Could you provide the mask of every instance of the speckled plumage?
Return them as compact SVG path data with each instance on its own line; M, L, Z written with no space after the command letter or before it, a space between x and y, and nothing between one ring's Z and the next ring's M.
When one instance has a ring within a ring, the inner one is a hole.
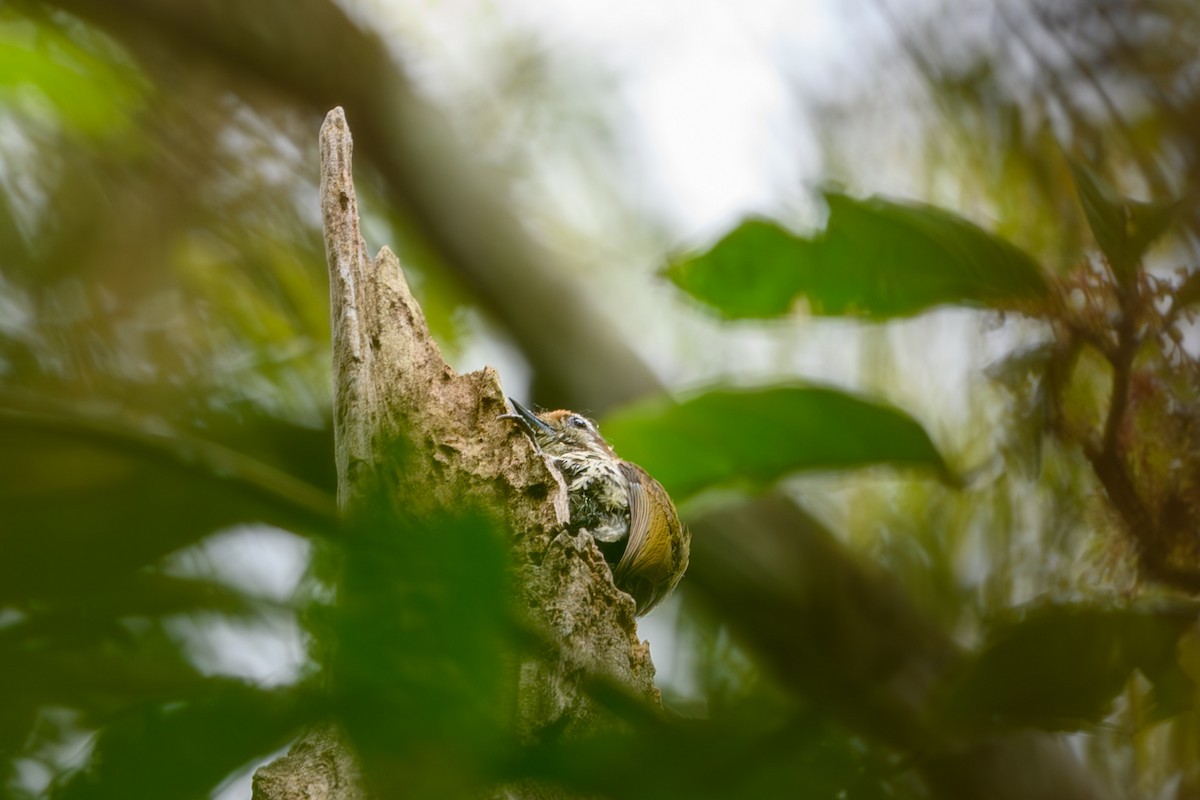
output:
M562 474L567 486L572 528L587 531L596 540L613 570L614 585L634 598L639 616L648 612L672 591L687 568L690 551L690 537L665 489L643 469L620 458L600 434L594 421L568 410L556 410L535 415L512 400L517 413L511 416L523 422L537 446Z

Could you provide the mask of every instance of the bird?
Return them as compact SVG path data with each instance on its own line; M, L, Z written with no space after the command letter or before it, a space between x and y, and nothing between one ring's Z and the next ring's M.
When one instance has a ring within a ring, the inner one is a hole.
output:
M586 416L566 409L535 413L509 397L514 413L503 416L521 422L536 447L565 478L571 527L589 532L610 565L614 585L634 599L636 616L646 615L673 591L689 565L691 536L664 487L641 467L622 459L601 435L597 424Z

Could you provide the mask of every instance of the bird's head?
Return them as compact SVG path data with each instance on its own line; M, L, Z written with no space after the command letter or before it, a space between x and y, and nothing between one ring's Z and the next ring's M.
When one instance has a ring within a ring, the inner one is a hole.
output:
M608 458L617 458L613 448L602 438L594 421L578 413L567 410L555 410L535 414L513 399L509 398L516 413L510 416L523 422L542 451L551 456L561 456L570 453L591 453Z

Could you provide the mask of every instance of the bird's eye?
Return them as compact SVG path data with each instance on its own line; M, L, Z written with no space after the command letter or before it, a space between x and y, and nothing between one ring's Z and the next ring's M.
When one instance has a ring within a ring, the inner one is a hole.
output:
M589 427L587 420L582 417L577 415L574 415L569 418L569 424L575 428L584 429Z

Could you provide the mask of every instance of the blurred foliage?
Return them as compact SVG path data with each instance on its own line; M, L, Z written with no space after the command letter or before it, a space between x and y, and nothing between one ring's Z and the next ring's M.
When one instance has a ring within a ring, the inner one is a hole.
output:
M666 273L678 286L732 318L777 316L790 309L798 297L812 313L820 315L856 315L879 320L917 313L936 305L950 303L1002 308L1045 297L1046 283L1036 262L1020 249L961 218L935 208L880 199L858 201L841 194L826 193L829 215L826 229L815 239L799 239L762 220L745 222L704 254L672 264Z
M315 629L325 650L334 709L362 757L368 779L378 796L470 796L494 782L498 764L512 746L509 725L515 714L516 664L512 654L521 634L514 624L504 534L481 515L416 521L395 519L389 498L380 498L363 511L329 553L335 564L336 605L313 609Z
M1196 337L1200 101L1193 57L1200 21L1186 1L941 4L891 23L928 116L921 145L930 205L828 192L825 229L806 238L761 217L739 225L705 253L672 263L664 274L684 292L741 325L769 324L797 311L886 322L952 305L1032 319L1036 341L1007 340L986 399L968 398L993 460L973 470L963 492L946 480L958 448L907 412L859 394L769 377L756 390L729 386L633 406L604 421L610 439L683 498L710 488L792 489L808 505L816 487L845 499L816 545L797 534L771 550L760 536L730 536L715 555L698 541L694 581L682 587L682 636L693 636L695 692L667 691L688 717L657 714L599 684L594 690L625 726L594 738L519 741L510 728L516 655L553 646L524 631L510 598L504 535L483 515L411 521L373 510L349 522L334 518L324 255L315 213L315 108L253 72L254 58L232 45L203 54L155 28L172 12L109 18L85 3L14 2L0 7L0 795L19 797L200 797L330 716L345 724L380 795L473 796L500 780L613 797L926 797L920 753L908 750L877 676L926 645L935 653L928 738L952 749L1023 727L1085 731L1088 767L1141 797L1198 786L1195 608L1188 599L1200 589L1200 381ZM268 524L314 541L321 557L295 599L237 585L223 569L182 575L170 561L226 531ZM304 626L313 661L283 685L265 685L203 665L176 622L212 618L256 624L280 616ZM362 179L367 224L417 264L414 282L437 332L453 346L465 308L490 304L423 247L419 219L372 206L393 189L373 172ZM477 106L506 142L479 145L549 172L504 103L518 102L524 83L513 77L502 104ZM833 572L814 559L836 536L897 580L860 610L851 605L880 584L872 570ZM826 116L828 168L864 160L832 102ZM910 103L899 80L867 100ZM840 473L824 485L795 479L812 471ZM890 638L873 635L879 619L898 621ZM736 509L730 496L707 493L709 506ZM849 92L838 100L864 110L877 106ZM536 96L574 90L542 79ZM553 126L540 105L531 127Z
M653 401L620 411L606 420L603 434L623 456L644 466L679 500L706 488L734 485L761 488L773 484L782 477L801 470L831 470L885 464L919 466L948 476L948 469L931 440L919 424L899 410L823 386L780 386L749 390L712 390L677 402ZM774 442L774 448L762 447L764 441Z
M51 123L57 118L69 129L86 137L112 138L129 134L130 112L138 107L149 87L144 79L111 43L94 31L76 27L70 31L33 21L10 7L0 12L0 85L7 108L31 119Z
M312 717L317 704L303 702L304 695L293 690L267 690L238 681L196 677L187 689L171 693L169 703L160 698L125 707L109 721L96 741L90 770L76 773L54 790L54 796L80 800L118 795L130 797L203 797L231 771L244 763L249 756L280 747L294 735L299 724Z
M1137 202L1120 196L1115 189L1082 165L1072 163L1072 171L1086 217L1097 243L1120 284L1127 289L1136 278L1136 270L1148 247L1166 231L1181 206L1177 201L1155 202Z
M1176 656L1180 638L1195 626L1196 608L1150 610L1055 606L1025 610L1017 621L1005 624L998 621L980 654L949 687L941 706L944 724L974 726L1034 726L1077 730L1107 717L1113 700L1126 686L1135 668L1154 685L1149 712L1151 719L1163 719L1194 707L1196 674L1187 674Z
M691 797L704 798L797 796L854 800L893 797L915 797L911 787L893 779L897 767L842 730L831 728L820 715L791 712L785 720L778 714L739 715L677 724L649 723L634 736L601 736L533 748L519 770L557 789L625 798Z

